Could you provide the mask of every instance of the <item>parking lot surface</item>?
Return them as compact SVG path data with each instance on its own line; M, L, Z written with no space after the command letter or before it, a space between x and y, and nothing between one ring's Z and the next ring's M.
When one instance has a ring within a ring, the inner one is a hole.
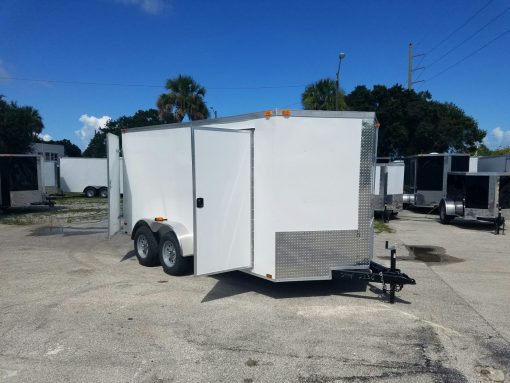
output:
M379 382L476 382L503 381L510 371L510 235L493 236L489 225L457 223L449 226L440 225L434 216L403 211L390 225L394 232L377 234L374 260L389 265L385 239L396 245L400 268L418 281L416 286L409 286L399 293L396 305L389 305L381 294L380 285L352 285L344 281L275 284L240 272L235 272L209 277L170 277L159 267L146 268L139 265L132 250L132 242L125 234L106 239L105 222L47 227L0 225L0 382Z

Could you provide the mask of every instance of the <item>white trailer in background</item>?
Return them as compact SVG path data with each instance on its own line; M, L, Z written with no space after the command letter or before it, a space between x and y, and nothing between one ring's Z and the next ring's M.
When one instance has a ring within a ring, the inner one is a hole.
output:
M60 186L63 193L84 193L86 197L90 197L99 196L105 198L108 196L108 181L107 158L84 158L64 157L60 159ZM119 160L119 166L122 167L122 160ZM120 176L122 177L122 171L119 171Z
M391 283L393 294L396 286L415 282L394 268L390 270L373 262L373 219L372 196L377 134L374 112L340 112L273 110L233 117L130 129L123 132L122 143L124 162L124 191L122 224L133 240L137 258L142 265L160 264L168 274L177 275L185 273L194 260L195 276L238 270L275 282L330 279L334 276ZM118 226L119 197L112 194L110 198L110 235L114 234ZM108 145L113 148L118 145L116 136L108 135ZM110 179L112 191L120 179ZM115 164L114 152L109 162Z
M392 162L377 163L375 170L374 203L374 212L379 215L381 215L385 221L388 221L391 215L396 215L403 207L403 195L404 173L404 161L390 161Z

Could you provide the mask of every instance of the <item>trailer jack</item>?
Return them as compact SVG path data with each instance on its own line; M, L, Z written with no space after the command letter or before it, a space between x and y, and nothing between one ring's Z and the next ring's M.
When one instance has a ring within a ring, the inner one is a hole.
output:
M392 305L395 301L395 293L402 290L405 284L416 285L416 281L408 276L407 274L401 272L401 270L396 268L396 248L390 248L391 262L389 268L372 261L369 266L369 270L339 270L335 271L335 276L340 279L360 280L364 281L380 283L383 285L382 289L385 294L389 294L389 301ZM388 242L386 242L386 248L388 248Z
M499 210L498 215L495 220L495 234L498 235L501 233L502 234L504 234L505 230L505 219L501 214L501 210L500 212Z

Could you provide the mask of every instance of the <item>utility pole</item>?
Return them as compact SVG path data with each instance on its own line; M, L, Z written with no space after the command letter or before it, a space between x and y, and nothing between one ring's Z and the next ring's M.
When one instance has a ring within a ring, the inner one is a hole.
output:
M336 80L335 99L335 110L338 111L339 109L339 94L340 86L339 79L341 63L342 61L345 57L345 53L341 52L339 55L339 59L338 68L336 74Z
M413 77L412 75L414 71L426 69L424 68L426 67L422 66L417 68L413 68L413 58L416 57L425 56L425 54L423 54L413 55L412 50L413 52L413 44L409 42L408 49L408 90L412 90L413 88L413 84L421 82L425 82L423 81L425 80L413 81Z
M413 57L412 52L413 44L411 43L409 43L408 48L408 90L411 90L413 86L412 76L413 68L412 69L413 63L412 64Z

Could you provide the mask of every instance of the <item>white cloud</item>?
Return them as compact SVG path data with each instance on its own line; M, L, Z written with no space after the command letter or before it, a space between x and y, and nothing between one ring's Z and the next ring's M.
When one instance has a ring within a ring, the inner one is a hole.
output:
M95 132L105 127L107 122L112 118L108 116L97 117L84 114L78 120L84 125L79 129L74 132L76 136L80 139L82 149L85 149L92 138L94 136Z
M497 127L488 132L487 136L484 138L483 143L487 146L492 149L496 149L502 147L506 147L510 146L510 130L504 130L500 127Z
M52 140L52 136L48 134L41 134L43 133L39 134L39 138L44 141L46 141L44 142L50 141Z
M157 14L163 10L164 8L168 8L170 4L168 0L114 0L119 3L137 6L141 8L145 12L151 14Z
M0 58L0 77L7 78L11 77L10 76L9 72L7 70L4 65L2 60Z

